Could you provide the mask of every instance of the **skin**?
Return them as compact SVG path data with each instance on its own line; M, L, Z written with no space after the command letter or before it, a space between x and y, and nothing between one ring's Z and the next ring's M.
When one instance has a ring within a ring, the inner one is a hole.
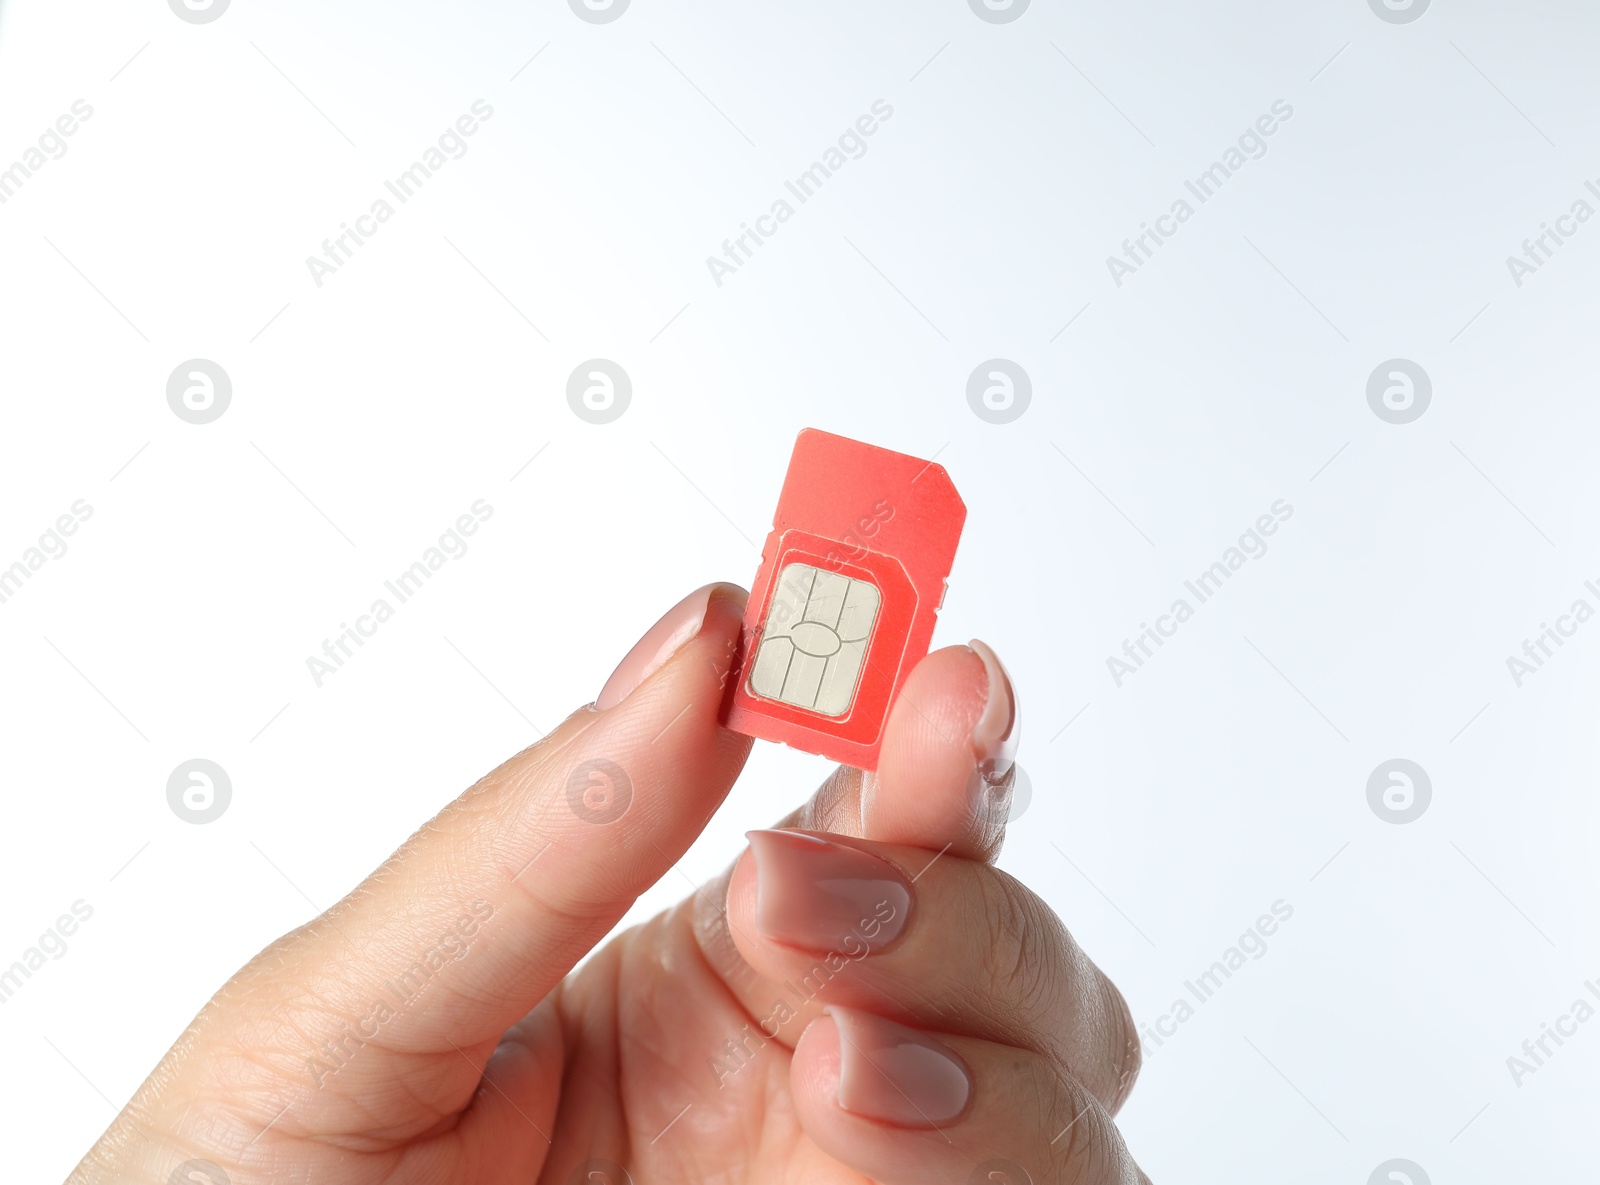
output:
M1138 1071L1138 1043L1121 996L1078 948L1044 902L996 868L1011 777L981 778L973 738L992 688L981 656L964 646L934 652L915 669L893 709L876 774L842 767L782 825L838 837L916 877L904 934L857 960L764 1042L758 1028L790 980L817 958L763 935L756 905L756 871L748 848L724 875L648 922L618 936L573 971L647 887L671 870L734 783L752 744L715 721L744 606L741 589L716 585L700 631L622 700L603 711L588 706L465 791L338 905L265 949L216 993L74 1172L71 1183L166 1183L187 1163L192 1182L486 1183L615 1185L690 1182L815 1185L1144 1181L1111 1121ZM841 1005L932 1033L966 1065L973 1087L964 1112L939 1125L895 1126L840 1107L841 1027L826 1005ZM632 784L626 811L604 824L584 820L568 801L567 776L591 757L616 763ZM409 999L386 988L417 964ZM726 1042L743 1039L748 1053L732 1059Z

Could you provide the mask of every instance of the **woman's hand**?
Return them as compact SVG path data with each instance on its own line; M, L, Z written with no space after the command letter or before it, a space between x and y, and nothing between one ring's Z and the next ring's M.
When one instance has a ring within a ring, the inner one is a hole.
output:
M1138 1043L1123 1000L1040 899L991 864L1002 837L1019 726L1012 691L998 661L982 643L938 651L918 665L894 707L876 775L842 767L778 830L757 832L730 872L573 968L695 840L741 770L751 742L718 726L717 714L740 626L743 593L721 584L690 595L644 636L592 704L466 791L333 909L266 948L215 995L73 1174L72 1182L530 1183L604 1185L713 1182L804 1185L1143 1181L1111 1120L1138 1070Z

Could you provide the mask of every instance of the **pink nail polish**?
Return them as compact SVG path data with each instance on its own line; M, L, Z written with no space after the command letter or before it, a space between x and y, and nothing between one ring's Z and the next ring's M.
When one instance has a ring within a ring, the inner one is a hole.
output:
M982 660L986 670L988 691L984 710L973 729L972 742L979 775L987 787L994 788L1003 783L1013 767L1020 737L1020 720L1013 688L1008 675L994 651L984 642L974 639L968 645Z
M930 1128L956 1120L966 1108L972 1093L971 1075L957 1055L931 1035L859 1010L830 1006L825 1010L838 1027L840 1046L840 1076L835 1098L842 1109L861 1116L904 1127Z
M764 937L783 944L820 953L835 952L848 957L862 957L886 947L901 934L908 920L912 897L910 886L896 868L872 854L812 835L793 831L768 830L748 832L756 870L756 927Z
M596 709L606 710L619 703L671 658L679 648L697 635L704 622L713 586L708 585L687 596L658 620L638 641L609 677L595 702Z

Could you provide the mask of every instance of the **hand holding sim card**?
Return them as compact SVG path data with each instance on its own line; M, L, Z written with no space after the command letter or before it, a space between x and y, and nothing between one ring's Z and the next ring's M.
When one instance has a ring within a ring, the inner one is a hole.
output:
M864 769L875 769L889 710L912 668L927 652L967 510L944 469L935 463L810 428L799 434L746 610L739 662L724 705L723 722L734 731L784 744Z
M149 1180L151 1132L182 1132L159 1180L394 1179L497 1181L671 1185L686 1181L917 1185L931 1181L1143 1183L1111 1119L1137 1075L1139 1040L1123 999L1039 898L994 865L1010 817L1021 723L1016 691L993 649L979 640L926 653L966 511L939 465L814 430L797 440L753 593L718 583L691 592L642 633L590 702L470 787L323 919L272 945L211 1002L71 1180L77 1185ZM781 741L844 762L770 829L752 830L732 866L645 925L618 927L643 893L678 865L728 794L752 750L751 736ZM258 1045L290 1013L305 1020L305 1057L260 1058ZM318 987L318 1009L304 1009L308 981Z

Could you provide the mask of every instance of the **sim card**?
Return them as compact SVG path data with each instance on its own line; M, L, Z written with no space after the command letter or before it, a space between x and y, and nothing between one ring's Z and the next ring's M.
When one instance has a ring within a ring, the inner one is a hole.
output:
M914 665L926 655L967 511L945 470L937 464L814 429L805 429L797 439L744 617L740 648L723 705L722 724L745 735L775 741L865 769L875 769L889 710Z

